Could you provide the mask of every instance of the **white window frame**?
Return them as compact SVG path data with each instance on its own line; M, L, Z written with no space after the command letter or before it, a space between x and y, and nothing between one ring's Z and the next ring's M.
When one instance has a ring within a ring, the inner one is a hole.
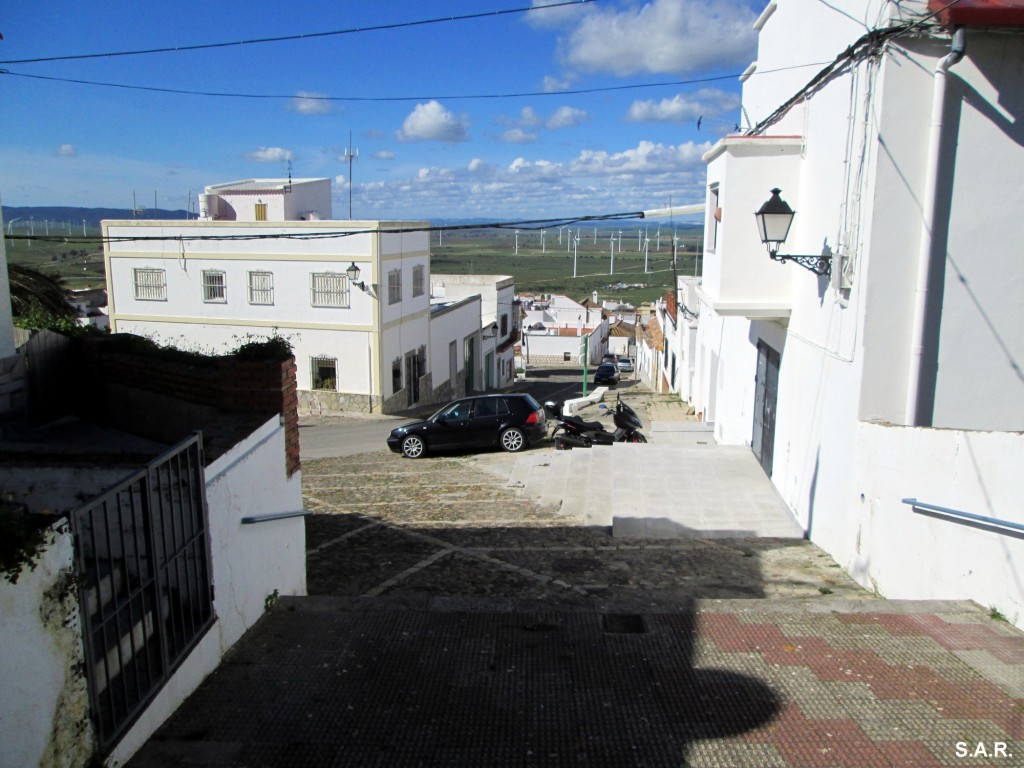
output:
M252 305L274 305L274 287L273 272L265 271L250 271L247 273L248 287L248 302Z
M707 242L704 249L713 253L717 251L718 242L720 215L720 185L717 181L709 186L709 197L705 227L708 233Z
M226 290L226 273L222 270L203 270L201 274L202 288L202 298L204 303L227 303Z
M166 270L157 268L133 268L133 290L135 299L141 301L167 301L167 295Z
M310 274L311 307L350 308L350 287L348 278L344 273L326 272L320 272Z
M402 299L402 273L401 268L388 271L388 301L389 305L400 303Z
M425 269L423 265L414 265L412 271L412 296L417 297L423 295L425 290Z

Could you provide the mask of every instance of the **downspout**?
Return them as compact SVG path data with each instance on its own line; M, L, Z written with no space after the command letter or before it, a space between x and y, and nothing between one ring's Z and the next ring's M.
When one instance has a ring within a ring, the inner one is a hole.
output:
M917 275L905 412L905 419L908 426L920 426L922 421L919 409L925 328L928 308L928 288L932 277L934 240L933 226L938 204L938 175L944 136L943 120L948 80L948 69L962 60L966 47L965 31L961 26L954 30L950 52L939 61L934 72L932 106L930 118L921 228L917 267Z

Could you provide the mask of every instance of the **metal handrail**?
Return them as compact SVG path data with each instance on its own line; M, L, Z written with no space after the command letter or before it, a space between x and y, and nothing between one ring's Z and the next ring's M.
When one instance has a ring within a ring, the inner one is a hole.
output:
M916 508L979 522L998 527L1006 528L1024 533L1024 525L992 517L984 516L922 502L912 497L901 499L902 503Z
M277 520L308 516L312 514L311 512L304 510L293 511L258 515L245 516L241 518L241 524L253 524Z

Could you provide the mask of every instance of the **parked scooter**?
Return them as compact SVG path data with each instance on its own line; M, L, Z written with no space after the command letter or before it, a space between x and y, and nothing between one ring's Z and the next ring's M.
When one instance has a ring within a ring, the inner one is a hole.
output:
M552 433L556 449L570 449L574 447L590 447L594 445L608 445L616 442L647 443L646 437L638 430L642 425L642 421L633 409L617 397L616 403L613 413L614 431L608 431L601 421L587 421L575 416L562 414L563 403L551 401L545 403L545 410L556 423Z

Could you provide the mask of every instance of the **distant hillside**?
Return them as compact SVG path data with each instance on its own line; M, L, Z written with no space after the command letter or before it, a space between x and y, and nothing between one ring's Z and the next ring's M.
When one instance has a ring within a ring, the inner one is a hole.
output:
M62 224L70 223L72 227L80 225L84 219L89 227L96 227L100 221L107 219L128 219L135 218L157 220L182 220L188 218L186 210L145 209L139 216L133 216L131 209L105 208L90 208L58 206L17 207L3 206L2 212L5 225L17 219L20 227L20 220L29 221L34 218L38 225L47 222Z

